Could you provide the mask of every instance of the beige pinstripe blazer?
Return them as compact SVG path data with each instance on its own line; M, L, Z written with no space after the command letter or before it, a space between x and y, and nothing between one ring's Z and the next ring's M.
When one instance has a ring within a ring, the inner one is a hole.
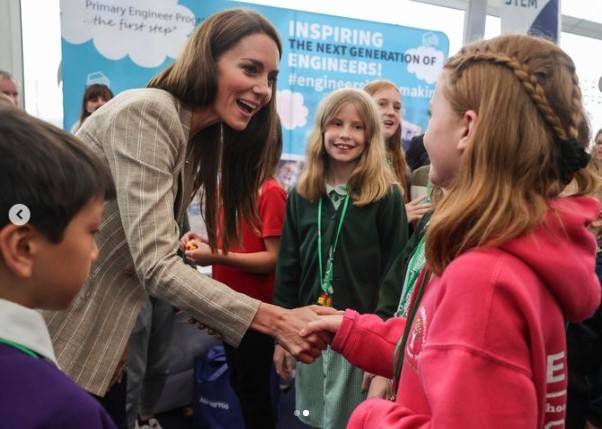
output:
M145 296L150 294L166 300L193 316L221 334L228 343L237 345L257 312L259 301L235 292L186 265L176 253L179 234L176 219L183 215L191 199L193 168L187 168L185 157L190 129L191 111L186 109L169 93L154 89L142 89L123 92L88 119L78 133L78 137L91 147L110 168L117 187L117 200L106 204L102 224L98 234L99 256L82 291L68 310L59 312L44 312L60 367L85 390L103 396L126 345Z

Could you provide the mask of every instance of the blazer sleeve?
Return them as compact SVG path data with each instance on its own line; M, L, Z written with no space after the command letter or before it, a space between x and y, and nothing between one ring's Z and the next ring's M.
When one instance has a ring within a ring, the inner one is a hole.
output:
M153 96L124 105L123 109L112 117L112 121L104 130L104 135L99 136L112 174L117 187L117 201L119 214L136 273L146 291L151 294L167 301L208 325L222 335L225 341L236 346L248 328L258 309L259 301L234 291L226 286L203 275L186 264L178 255L178 229L174 214L175 194L174 175L183 159L180 151L185 151L188 139L172 100L165 101Z

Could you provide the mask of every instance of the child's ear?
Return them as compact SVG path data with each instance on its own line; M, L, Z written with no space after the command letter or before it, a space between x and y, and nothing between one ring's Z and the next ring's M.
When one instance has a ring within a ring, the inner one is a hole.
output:
M16 276L24 279L30 277L33 271L33 259L32 241L37 232L33 227L27 224L20 226L11 223L0 229L0 253L7 268Z
M460 140L458 143L458 149L462 152L465 150L468 144L475 132L478 119L478 114L473 110L469 110L464 113L462 120L462 135Z

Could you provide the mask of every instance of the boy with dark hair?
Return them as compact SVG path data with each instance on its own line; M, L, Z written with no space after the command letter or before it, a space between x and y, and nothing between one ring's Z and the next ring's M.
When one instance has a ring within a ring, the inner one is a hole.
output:
M80 290L98 253L94 235L100 224L105 199L114 199L115 189L110 175L92 152L71 135L12 107L0 105L0 378L2 385L0 396L0 426L23 429L34 428L115 428L114 424L98 402L63 374L57 366L53 347L43 318L35 309L59 310L68 307Z

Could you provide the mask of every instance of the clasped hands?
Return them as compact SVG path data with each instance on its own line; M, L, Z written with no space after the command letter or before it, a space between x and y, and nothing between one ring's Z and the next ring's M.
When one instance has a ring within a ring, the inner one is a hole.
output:
M293 357L304 363L310 363L320 356L322 352L332 341L343 320L343 312L330 307L326 307L315 305L289 310L290 328L288 336L283 339L278 337L274 353L274 363L278 374L282 381L291 380L294 367Z

